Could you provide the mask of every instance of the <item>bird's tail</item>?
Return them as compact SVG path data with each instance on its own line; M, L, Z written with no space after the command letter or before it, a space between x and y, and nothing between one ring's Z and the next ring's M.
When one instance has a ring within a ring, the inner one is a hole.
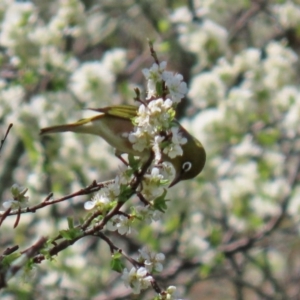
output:
M74 132L85 132L85 130L83 130L83 125L90 122L90 119L82 119L78 121L77 122L68 124L52 126L50 127L42 128L40 131L40 135L47 134L57 133L62 132L69 132L67 131Z

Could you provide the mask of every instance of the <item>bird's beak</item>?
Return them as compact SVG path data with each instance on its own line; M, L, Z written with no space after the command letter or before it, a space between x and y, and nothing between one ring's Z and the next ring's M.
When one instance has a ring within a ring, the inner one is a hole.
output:
M179 173L175 175L175 177L169 186L169 188L170 188L179 182L181 178L181 172L179 172Z

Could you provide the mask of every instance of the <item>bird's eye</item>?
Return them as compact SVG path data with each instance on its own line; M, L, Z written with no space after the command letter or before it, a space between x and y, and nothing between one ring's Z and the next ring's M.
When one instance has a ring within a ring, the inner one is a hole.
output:
M187 172L191 169L192 165L192 163L190 162L185 162L182 166L182 170L185 172Z

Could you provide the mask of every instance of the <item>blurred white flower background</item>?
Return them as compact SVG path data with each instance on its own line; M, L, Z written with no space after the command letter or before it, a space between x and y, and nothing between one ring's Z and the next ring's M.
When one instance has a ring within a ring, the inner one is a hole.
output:
M255 1L231 0L152 1L82 0L28 1L0 0L0 132L2 141L9 124L13 125L0 151L0 205L14 204L11 191L15 191L14 197L26 199L22 205L33 206L42 202L51 191L54 199L73 193L97 181L114 179L119 169L125 167L114 155L113 149L99 137L69 133L39 137L39 128L72 122L94 114L86 109L122 104L134 104L134 88L138 87L143 95L151 97L157 79L143 69L152 67L153 62L146 38L152 39L160 62L168 61L156 67L174 72L177 76L164 78L172 96L179 99L187 92L186 98L177 110L177 117L185 128L202 142L207 152L207 160L204 170L197 178L182 182L168 190L166 212L146 211L137 205L138 199L130 199L124 207L137 206L129 213L144 221L134 222L127 215L112 219L105 229L113 242L127 254L144 263L146 267L127 264L122 275L111 270L109 245L94 237L85 237L50 260L37 264L34 270L24 270L9 282L9 287L1 294L1 299L128 299L132 292L140 294L137 299L295 299L299 295L300 163L300 91L299 87L300 19L300 3L296 0ZM18 227L14 229L15 216L7 217L1 226L1 251L18 244L22 251L42 236L55 236L68 226L68 216L78 222L93 207L107 208L109 193L119 194L112 185L96 197L80 196L30 214L22 214ZM165 298L156 298L149 269L166 293ZM135 131L136 147L143 147L143 141ZM169 108L167 101L161 104L165 110ZM156 169L151 176L161 176ZM164 192L158 187L156 197ZM178 140L178 145L184 144L184 140ZM26 197L21 193L28 188Z

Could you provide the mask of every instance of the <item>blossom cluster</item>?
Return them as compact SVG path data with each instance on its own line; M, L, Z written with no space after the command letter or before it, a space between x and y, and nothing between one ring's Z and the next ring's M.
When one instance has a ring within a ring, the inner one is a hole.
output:
M165 70L167 63L164 61L159 64L154 63L150 69L143 69L142 71L147 81L148 96L147 99L151 99L156 98L160 95L161 91L157 91L159 86L161 89L163 82L168 89L168 93L173 102L174 103L178 104L187 92L187 84L183 80L183 76L180 74L173 74L173 72L167 71Z
M150 251L146 247L141 250L139 250L140 254L138 258L138 262L145 266L137 268L133 266L129 272L126 267L123 271L122 278L127 286L132 288L134 294L139 294L141 290L148 288L151 284L154 279L150 274L153 272L161 272L163 268L162 262L165 258L164 254L160 253L156 254Z
M295 188L287 181L286 174L292 174L292 167L299 151L300 95L297 65L299 61L298 40L300 13L299 1L266 1L259 13L247 20L247 13L258 3L244 0L231 1L205 0L194 2L196 11L186 5L168 9L174 14L165 21L176 34L176 38L185 50L192 53L195 59L190 74L190 88L188 96L194 107L194 117L181 121L203 141L209 154L205 176L196 183L202 187L186 191L184 186L174 199L168 210L168 217L174 220L172 212L178 216L178 211L183 211L185 227L175 235L182 257L195 255L203 266L212 266L218 257L214 253L219 236L226 236L229 231L240 235L254 231L268 220L279 213L281 200L291 196L286 212L291 226L299 233L300 190L298 181ZM54 137L52 147L44 147L37 136L37 128L75 120L77 111L86 104L97 107L119 103L121 98L115 93L119 79L117 75L127 63L125 50L105 50L101 59L95 61L94 45L101 50L101 41L117 31L116 18L110 16L99 7L89 9L80 0L30 1L2 0L0 6L0 44L1 48L0 113L2 124L14 123L15 134L11 134L0 154L4 163L17 153L18 140L23 140L25 149L15 169L1 168L0 177L4 179L4 171L16 182L27 180L30 198L41 199L41 192L45 191L45 176L50 176L55 196L67 186L74 192L93 179L101 180L100 168L117 169L117 163L110 155L102 139L86 136L76 138L68 134ZM180 155L184 140L174 122L174 108L187 90L181 75L166 71L166 63L162 62L143 72L147 80L148 93L135 124L135 131L131 133L132 146L141 153L151 147L155 154L155 164L165 157L173 158ZM148 224L161 219L162 213L149 201L149 205L134 207L131 215L121 214L113 217L105 228L123 234L132 233L134 221L140 220ZM148 201L160 197L164 191L164 182L171 172L158 164L146 174L140 192ZM115 185L111 183L84 205L87 210L96 209L104 214L114 206L121 192ZM15 185L11 190L12 196L4 204L5 209L19 209L28 205L27 189ZM276 264L285 260L279 247L270 240L270 249L279 256L270 261L270 268L278 270L278 282L283 271ZM131 183L132 174L124 172L120 177L119 185ZM139 280L147 282L149 272L145 266L139 273ZM51 155L51 175L45 167L45 153ZM160 299L170 299L171 287L168 296L159 295ZM226 220L226 226L219 226L218 220ZM261 260L256 254L262 251L256 251L252 258ZM189 204L181 200L186 196ZM72 263L82 260L72 258ZM240 16L235 12L247 12ZM148 283L137 283L140 287ZM137 266L132 275L139 271ZM295 160L288 158L295 154ZM230 22L233 18L239 22Z
M97 208L103 211L107 210L112 202L113 201L117 199L117 198L120 194L120 188L119 177L117 176L114 181L113 183L110 183L105 186L89 201L85 202L84 207L86 210L90 210L96 207Z
M162 253L157 253L157 254L144 247L144 248L139 250L140 254L138 258L139 263L143 263L146 269L149 273L154 272L161 272L163 269L162 261L164 261L165 257L166 256Z
M156 272L161 272L163 268L162 266L162 262L165 258L164 254L160 253L156 254L150 251L146 248L139 250L140 254L138 260L141 263L145 265L145 267L141 267L137 268L133 266L129 272L127 268L123 269L122 278L126 286L131 288L134 294L139 294L142 290L146 289L153 283L154 279L151 275L151 272L155 271ZM173 300L178 299L176 296L176 286L169 286L166 290L159 293L157 299L168 300Z
M134 294L140 294L141 290L148 288L153 280L153 278L150 274L149 276L146 268L142 267L138 268L132 267L132 268L129 272L126 267L123 271L122 278L124 282L127 287L131 287Z
M161 161L161 152L170 157L170 158L174 158L183 154L181 146L187 142L187 139L183 137L179 130L177 123L174 121L175 115L175 107L185 95L187 91L187 87L181 74L174 74L168 71L164 71L167 63L163 62L159 64L154 63L150 69L144 69L143 72L148 82L148 96L149 102L140 105L137 116L134 120L135 130L129 134L129 141L133 144L133 148L140 152L152 148L155 154L156 163ZM163 99L163 93L160 89L166 87L166 92L169 96L169 98ZM170 135L172 139L167 139L166 136Z
M141 195L148 201L154 200L163 195L165 190L164 186L174 174L174 170L169 163L162 162L162 156L165 155L174 158L183 154L182 147L187 141L180 131L177 122L174 120L175 116L175 107L184 96L187 91L186 83L182 81L182 76L171 72L165 71L166 63L162 61L159 65L155 63L150 69L142 70L148 82L148 92L147 99L140 105L136 116L133 120L134 130L126 136L132 144L133 149L139 152L148 151L152 149L155 155L154 165L149 172L144 175L143 182L141 186ZM154 254L146 249L142 249L138 261L145 266L138 268L133 267L129 272L125 267L122 277L126 285L132 288L134 294L138 294L140 291L149 287L153 279L149 274L151 272L161 272L164 258L164 254ZM116 214L106 223L106 229L112 231L118 231L119 234L130 234L133 230L132 225L136 219L144 220L148 223L160 219L161 212L150 205L142 207L136 207L133 211L133 215L121 214ZM120 190L116 190L111 186L100 192L97 197L86 203L85 207L90 209L96 206L104 206L117 196ZM165 292L163 299L172 299L171 296L173 290L171 287L170 292ZM128 171L126 170L118 176L123 179L127 178Z
M106 226L106 229L110 231L115 231L117 230L119 234L123 235L125 234L129 234L133 232L135 232L132 226L135 219L125 215L120 214L118 215L114 215L108 222Z

